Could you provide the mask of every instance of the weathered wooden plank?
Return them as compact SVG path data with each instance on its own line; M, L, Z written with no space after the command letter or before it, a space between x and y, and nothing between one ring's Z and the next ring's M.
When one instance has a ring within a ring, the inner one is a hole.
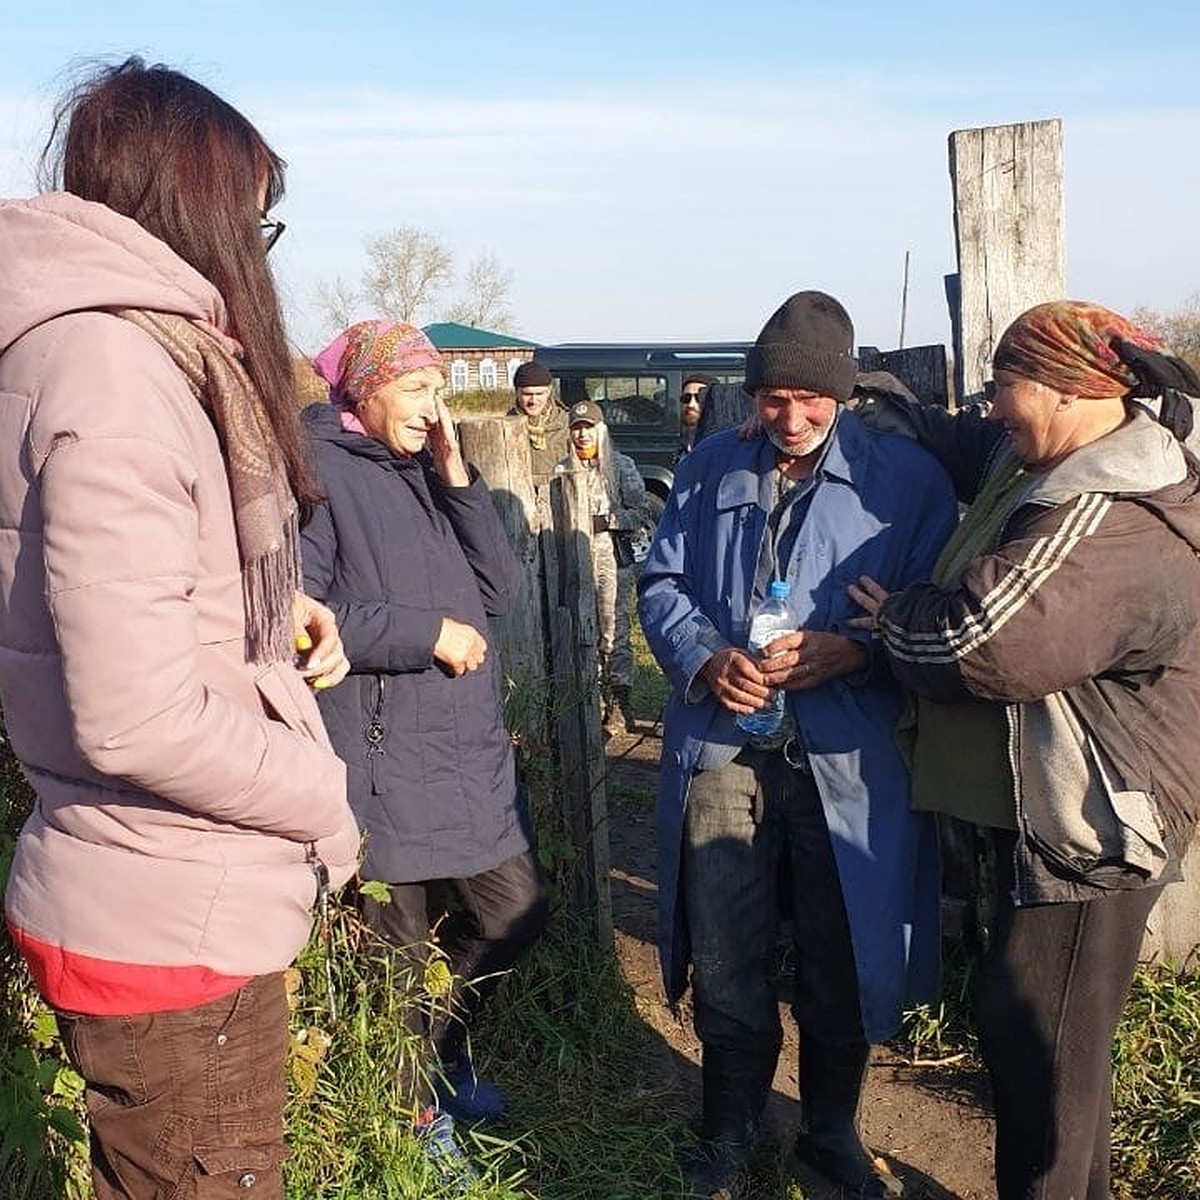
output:
M545 513L539 509L532 481L529 448L520 417L464 418L457 426L464 457L477 468L490 489L507 534L522 568L519 594L505 615L491 618L489 625L510 693L517 690L526 695L543 686L548 670L538 535ZM522 721L535 718L537 714L529 705L519 705Z
M884 351L868 346L859 346L857 353L859 372L887 371L894 375L912 391L923 404L949 407L949 386L946 347L939 344Z
M1200 942L1200 846L1194 841L1183 863L1184 880L1165 888L1149 919L1141 954L1143 961L1154 961L1188 967L1193 972L1200 969L1200 956L1196 953Z
M981 400L994 348L1005 327L1025 309L1043 301L1064 298L1066 291L1063 213L1061 120L1050 120L952 132L948 141L958 262L959 319L955 344L955 394L961 403Z
M507 615L491 621L491 629L509 689L508 724L520 737L531 732L530 744L544 747L551 757L574 854L570 883L572 906L593 915L598 938L607 945L612 936L605 768L599 706L598 627L590 548L590 520L581 478L567 475L540 487L533 486L528 442L519 418L465 418L457 425L464 454L488 484L523 569L519 597Z
M575 903L581 910L594 912L598 938L605 944L612 938L612 919L609 880L610 858L606 786L606 765L600 719L599 633L590 543L591 522L583 476L568 473L551 481L550 492L558 567L558 590L555 617L550 626L552 658L554 662L554 703L557 712L564 798L572 840L579 857L574 880Z

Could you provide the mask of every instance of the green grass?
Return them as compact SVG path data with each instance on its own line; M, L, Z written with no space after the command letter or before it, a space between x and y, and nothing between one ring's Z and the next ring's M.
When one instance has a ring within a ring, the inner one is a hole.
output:
M631 991L622 978L612 950L599 948L586 922L560 910L548 934L501 991L477 1037L484 1064L509 1093L526 1134L521 1143L531 1193L545 1200L642 1200L652 1189L647 1185L668 1180L673 1176L673 1155L681 1137L684 1117L674 1082L664 1070L656 1036L637 1015Z
M1195 1200L1200 1194L1200 976L1161 966L1141 966L1135 974L1131 994L1114 1040L1114 1115L1112 1132L1113 1200ZM953 1065L977 1059L977 1040L971 1024L969 997L972 966L964 954L954 946L948 947L941 1002L908 1011L897 1047L911 1059Z
M641 721L661 720L670 689L668 682L652 656L637 618L635 600L631 617L631 646L633 651L635 667L631 695L634 711Z
M646 1181L671 1179L674 1150L685 1136L673 1084L655 1057L655 1036L639 1018L612 951L598 947L588 922L559 908L548 931L516 972L507 979L473 1035L476 1065L507 1090L515 1117L508 1127L486 1132L462 1131L462 1139L485 1178L469 1193L480 1200L632 1200L646 1195ZM427 984L385 952L374 950L352 912L337 906L332 924L333 975L341 1012L332 1023L326 1004L324 946L316 938L300 959L293 1026L292 1091L287 1121L292 1155L287 1172L287 1195L294 1200L402 1200L449 1195L409 1134L414 1074L429 1055L421 1037L407 1031L404 1015L415 1005L429 1007Z
M439 1178L411 1131L416 1111L416 1083L425 1080L431 1052L414 1014L431 1017L445 1010L452 981L435 951L424 971L381 945L370 936L350 907L333 905L328 945L318 932L290 976L294 1003L287 1126L291 1157L286 1169L287 1195L294 1200L398 1200L458 1195ZM520 1157L503 1141L464 1138L485 1178L470 1194L497 1200L526 1196L518 1187L524 1172ZM330 980L339 1013L332 1019L328 1002Z
M1171 968L1139 969L1114 1047L1115 1066L1113 1147L1115 1200L1193 1200L1200 1195L1200 976L1183 974Z

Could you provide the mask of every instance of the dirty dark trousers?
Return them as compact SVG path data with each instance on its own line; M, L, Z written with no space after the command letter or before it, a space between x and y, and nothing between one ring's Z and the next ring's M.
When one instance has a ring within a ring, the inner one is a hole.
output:
M459 987L454 1016L431 1034L438 1040L439 1055L446 1064L457 1060L465 1048L471 1019L499 984L501 977L543 930L549 917L549 899L532 852L526 850L479 874L461 879L440 881L437 889L426 883L392 883L390 904L381 904L364 897L363 912L368 925L394 946L414 949L422 961L432 925L437 923L436 940L449 957L449 969L467 986ZM447 916L430 897L449 892L457 899L457 906Z
M1147 920L1162 886L1102 893L1090 901L1015 907L1011 899L1013 834L994 834L997 844L996 912L989 946L982 963L976 991L976 1018L984 1061L991 1077L996 1117L995 1169L998 1200L1109 1200L1113 1036L1129 992Z
M792 1011L801 1032L801 1047L818 1043L835 1056L841 1051L858 1057L865 1045L860 1016L857 974L839 878L820 798L810 772L790 766L782 752L744 748L729 765L693 776L688 796L681 876L692 948L695 1030L714 1069L705 1069L705 1138L738 1138L758 1125L769 1091L782 1039L775 974L782 878L788 880L796 959ZM709 1092L722 1088L726 1102ZM780 872L785 855L789 870Z

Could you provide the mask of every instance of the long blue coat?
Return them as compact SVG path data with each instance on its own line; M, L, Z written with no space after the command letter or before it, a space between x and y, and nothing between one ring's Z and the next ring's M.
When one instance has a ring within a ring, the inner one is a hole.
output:
M673 687L666 710L658 808L658 863L661 961L667 994L673 1002L685 991L690 950L679 875L685 805L692 774L729 763L747 740L731 713L717 702L696 674L711 654L727 645L745 645L763 536L775 498L775 449L764 436L745 441L731 429L704 440L681 461L639 584L639 615L650 646ZM910 811L908 773L892 735L904 698L874 649L870 666L858 676L842 678L810 691L785 693L820 791L842 884L858 970L864 1031L873 1042L895 1034L903 1005L933 997L938 967L938 868L935 831L929 817ZM846 623L861 612L846 594L847 585L867 573L891 591L929 578L935 559L957 522L956 502L950 482L934 458L907 439L869 431L852 413L842 410L814 475L794 501L778 575L788 579L800 626L871 640Z
M467 488L445 487L425 456L398 457L376 439L342 429L336 408L319 403L304 411L326 500L301 532L305 589L334 610L352 672L340 686L317 694L330 739L346 764L350 804L367 834L363 878L396 883L471 877L529 848L518 814L514 755L502 716L498 662L493 653L479 670L453 678L432 657L444 615L487 631L487 616L502 613L516 591L519 569L485 483L476 476Z

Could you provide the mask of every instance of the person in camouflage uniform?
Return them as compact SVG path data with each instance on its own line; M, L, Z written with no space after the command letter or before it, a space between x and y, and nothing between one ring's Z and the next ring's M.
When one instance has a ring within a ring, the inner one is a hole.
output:
M630 617L633 593L633 554L629 535L641 524L646 497L644 483L633 460L613 447L601 409L592 401L580 401L567 412L573 452L561 461L557 469L586 471L589 508L592 518L592 558L597 600L600 643L600 667L603 702L602 723L607 734L625 732L635 724L631 701L633 658L630 642Z

